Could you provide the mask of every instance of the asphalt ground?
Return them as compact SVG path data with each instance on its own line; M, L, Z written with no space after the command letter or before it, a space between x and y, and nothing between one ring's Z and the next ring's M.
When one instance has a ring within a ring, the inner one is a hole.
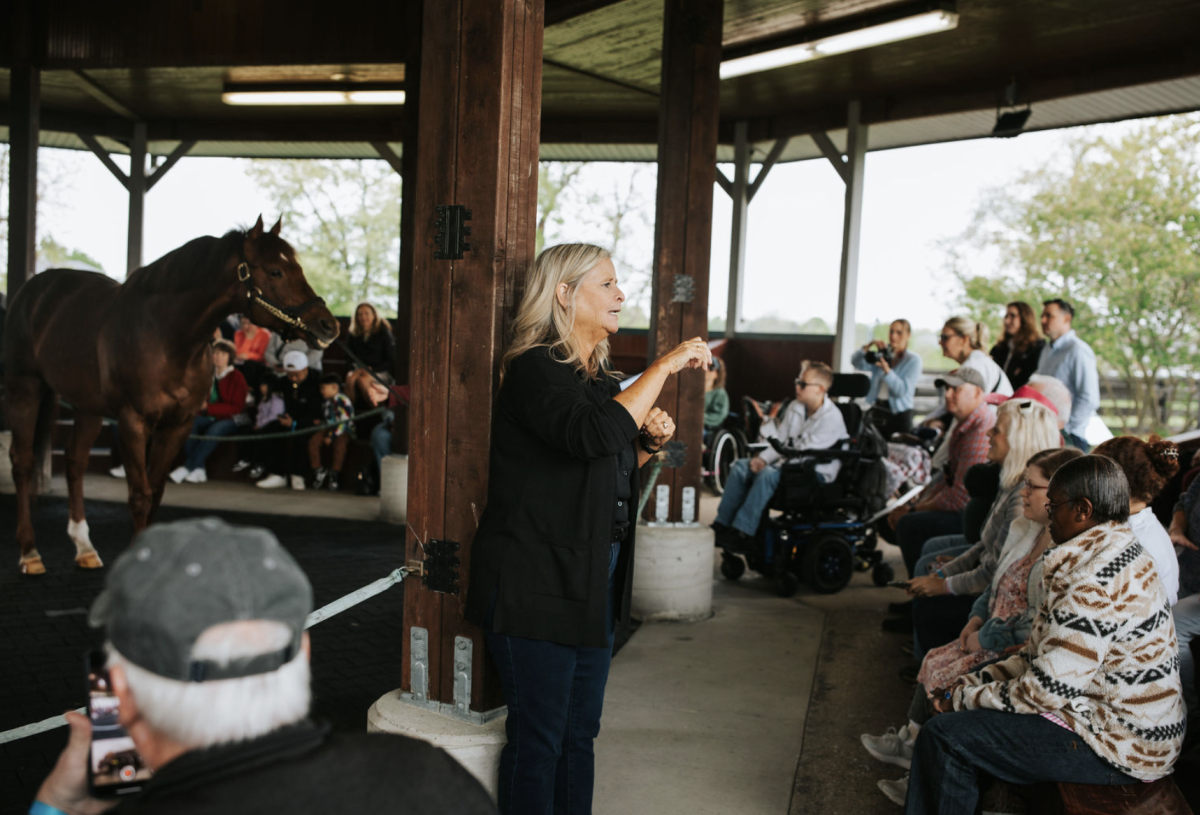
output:
M12 495L0 495L0 670L0 732L82 707L85 701L84 654L102 643L98 632L87 627L86 610L102 588L106 570L82 571L73 564L74 547L66 536L67 510L65 498L41 497L35 511L35 532L48 573L38 579L21 576L16 567L18 552L14 539L15 501ZM313 654L314 715L329 721L337 728L363 731L368 708L376 699L400 686L403 594L402 583L310 629ZM218 513L229 522L270 528L305 570L313 584L315 608L326 604L394 571L403 562L402 527L380 522L224 512ZM66 728L53 731L0 745L0 813L23 813L66 742ZM129 545L133 526L125 504L91 501L85 502L92 540L108 565ZM205 510L162 507L156 520L165 521L216 514Z

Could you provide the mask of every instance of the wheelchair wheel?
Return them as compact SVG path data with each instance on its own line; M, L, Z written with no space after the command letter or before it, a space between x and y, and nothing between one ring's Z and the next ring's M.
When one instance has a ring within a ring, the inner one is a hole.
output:
M711 469L712 473L710 485L717 496L722 494L729 475L730 469L740 454L737 435L730 430L722 428L715 433L711 447Z
M742 577L746 569L746 562L736 555L725 553L722 556L720 569L723 576L731 581L735 581Z
M805 581L814 591L824 594L837 593L849 583L854 571L854 556L853 549L847 540L840 535L830 534L820 536L802 546L802 568Z
M792 597L796 592L799 586L799 578L793 573L789 571L781 570L776 574L775 581L775 589L778 596L785 598Z
M872 579L875 585L880 587L884 587L895 578L894 568L889 564L884 562L879 562L874 567L872 571Z

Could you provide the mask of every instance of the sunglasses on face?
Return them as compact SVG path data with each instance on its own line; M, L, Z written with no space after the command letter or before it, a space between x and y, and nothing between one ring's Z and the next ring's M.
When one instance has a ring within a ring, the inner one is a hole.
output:
M938 338L939 344L944 344L954 338L963 336L958 334L941 334Z
M796 378L795 381L796 386L800 387L802 390L810 386L816 386L820 384L818 383L805 382L802 378Z

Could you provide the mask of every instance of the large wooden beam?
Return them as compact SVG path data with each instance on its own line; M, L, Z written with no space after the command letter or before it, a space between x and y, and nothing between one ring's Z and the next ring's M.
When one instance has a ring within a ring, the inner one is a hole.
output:
M10 300L35 271L36 257L37 166L39 135L40 72L37 68L26 65L13 67L10 73L10 102L12 114L9 127L10 159L9 170L7 295Z
M723 0L665 0L658 152L658 174L649 356L652 360L688 338L707 335L709 272L719 106L719 71L723 17ZM675 419L680 432L676 440L686 445L684 465L662 471L658 483L671 485L671 521L681 518L682 488L689 486L699 490L703 415L703 377L691 370L669 380L657 404Z
M534 254L543 26L543 0L427 0L423 6L416 147L403 155L416 161L414 179L406 178L405 198L411 197L411 218L404 223L401 243L412 249L411 385L407 551L410 559L422 559L432 539L458 543L458 590L452 593L437 593L416 580L408 581L405 592L405 648L414 625L428 631L428 698L449 705L454 697L456 636L473 642L471 709L484 711L501 705L500 688L484 649L481 633L462 619L473 537L486 502L491 411L505 327ZM434 241L436 206L462 205L471 211L469 250L458 260L437 258ZM403 686L411 690L411 663L406 657Z

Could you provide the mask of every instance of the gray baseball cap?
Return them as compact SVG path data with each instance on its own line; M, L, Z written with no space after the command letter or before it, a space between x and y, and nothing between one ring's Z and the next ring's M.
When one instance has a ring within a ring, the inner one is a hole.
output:
M936 380L935 387L958 387L964 384L971 384L976 386L985 391L987 390L986 384L982 374L977 370L973 368L964 367L956 370L945 376Z
M203 681L242 677L275 671L299 654L304 626L313 604L311 584L297 563L268 529L232 526L213 516L151 526L141 533L113 565L104 590L92 605L89 621L93 627L105 627L113 647L134 664L163 677L183 681ZM192 660L193 645L204 631L219 624L247 620L281 621L292 630L292 641L281 651L223 662Z

